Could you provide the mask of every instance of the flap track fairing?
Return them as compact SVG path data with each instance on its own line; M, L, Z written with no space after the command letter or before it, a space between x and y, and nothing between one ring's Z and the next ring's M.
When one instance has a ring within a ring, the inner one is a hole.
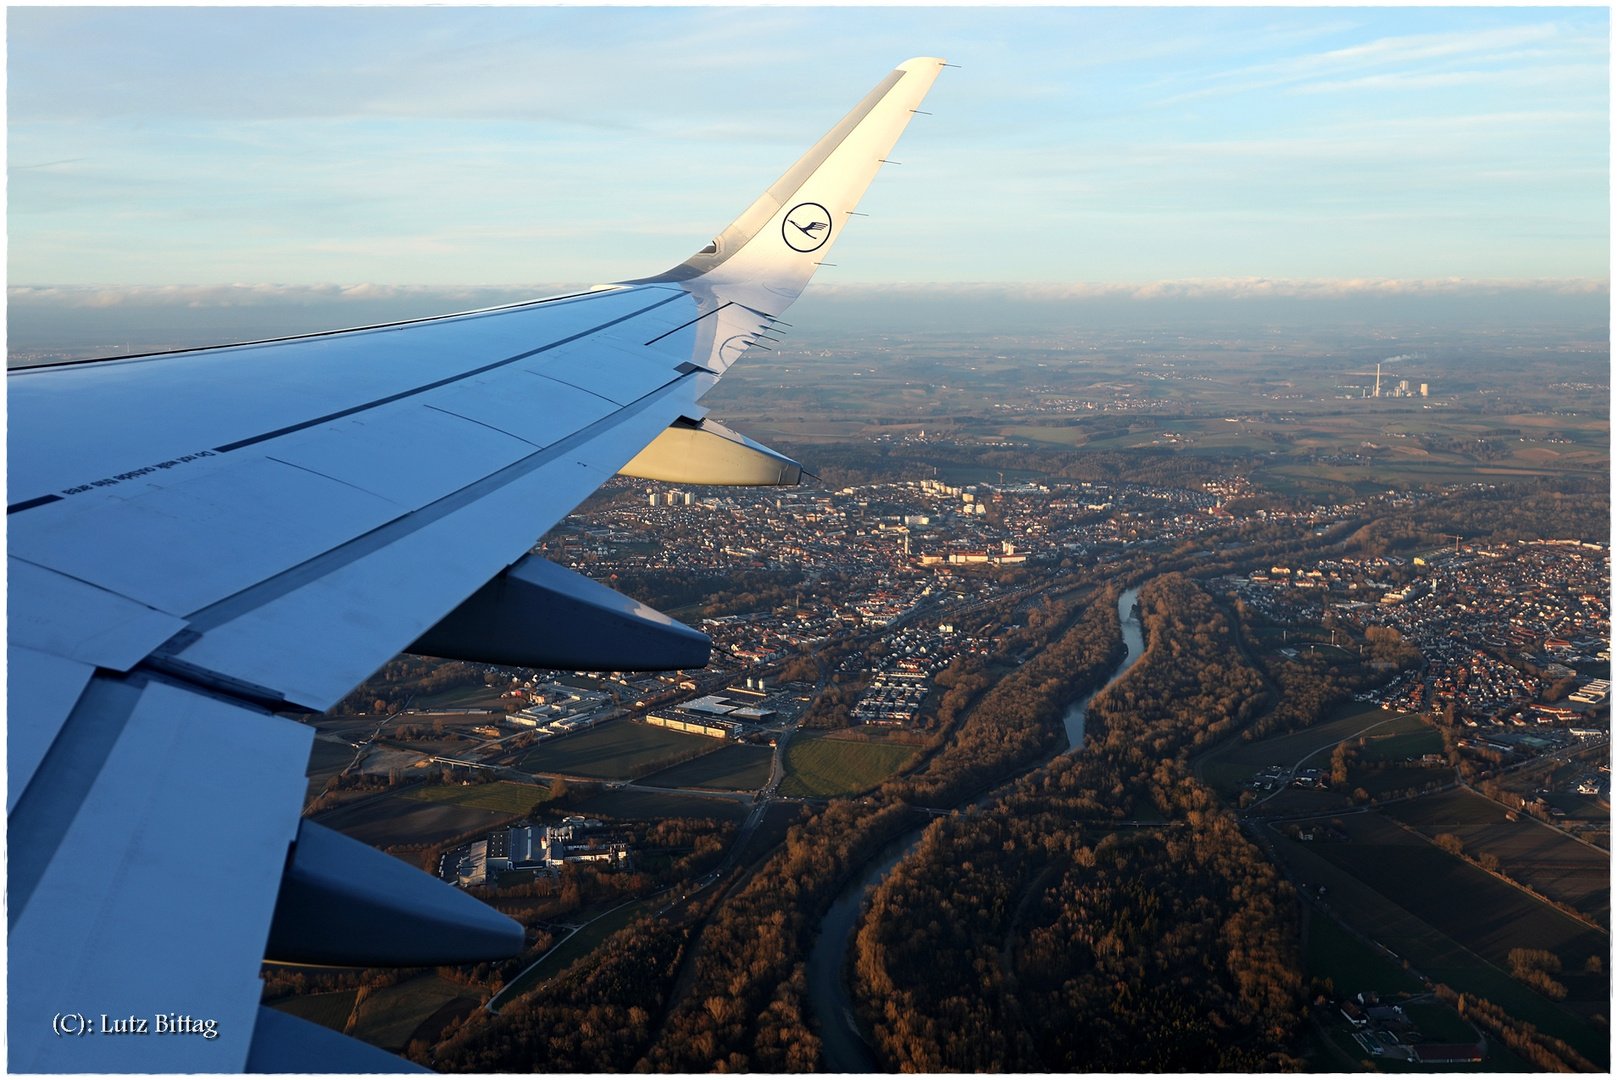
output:
M464 661L540 668L604 671L698 669L707 665L711 646L709 637L601 584L532 553L503 571L408 647L408 652Z
M800 464L710 419L695 421L683 418L667 429L618 471L619 475L678 484L732 486L792 486L800 483L804 471Z
M266 959L283 962L360 967L405 967L467 963L507 958L522 951L524 927L478 900L387 854L326 827L303 820L283 879L266 948Z

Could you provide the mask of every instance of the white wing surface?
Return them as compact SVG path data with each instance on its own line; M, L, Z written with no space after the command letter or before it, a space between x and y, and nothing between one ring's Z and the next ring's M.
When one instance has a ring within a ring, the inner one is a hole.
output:
M413 645L468 659L543 657L593 648L605 667L689 666L707 655L702 636L560 570L523 562L536 539L632 459L631 475L705 476L740 483L796 481L791 462L704 420L699 400L802 291L943 64L925 57L902 64L710 246L666 274L571 295L441 318L251 344L11 371L8 383L8 576L9 1068L20 1072L359 1071L405 1064L278 1014L260 1021L258 967L263 958L411 964L508 955L521 946L520 927L427 877L299 820L312 729L276 713L327 709L392 656Z

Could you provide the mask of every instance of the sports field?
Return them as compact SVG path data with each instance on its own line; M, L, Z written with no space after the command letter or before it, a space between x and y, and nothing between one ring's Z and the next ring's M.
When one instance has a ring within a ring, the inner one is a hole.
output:
M770 776L773 751L770 747L731 744L699 758L647 776L638 782L648 785L675 788L708 788L720 790L752 791L764 786Z
M785 760L787 774L780 787L780 794L789 796L826 797L856 794L875 787L909 763L918 753L918 747L896 744L874 743L814 734L800 734L788 745Z
M714 739L620 719L611 721L587 731L542 743L531 751L517 767L523 771L533 773L555 773L602 779L627 779L637 770L691 751L706 751L715 745Z
M1411 758L1417 760L1428 754L1440 754L1444 751L1442 734L1434 728L1424 725L1417 729L1405 730L1401 725L1389 725L1366 736L1367 744L1358 750L1359 760L1364 763L1401 762Z
M472 808L515 814L526 814L537 804L549 798L548 789L534 785L516 783L508 781L500 781L490 784L444 785L413 789L405 793L404 797L422 801L443 803Z

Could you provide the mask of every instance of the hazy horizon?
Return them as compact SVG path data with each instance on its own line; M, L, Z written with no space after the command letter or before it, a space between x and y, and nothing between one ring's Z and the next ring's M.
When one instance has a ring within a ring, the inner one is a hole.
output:
M1609 333L1610 286L1588 281L1537 284L1428 282L1340 283L1251 281L1238 283L1136 283L1132 286L912 285L812 286L787 314L798 338L848 333L915 334L1018 334L1081 328L1172 327L1187 333L1255 330L1263 326L1320 327L1420 326L1443 333L1542 328L1557 333ZM66 357L192 347L366 325L473 310L571 291L588 286L553 283L518 286L12 286L8 291L8 352L13 363L56 353Z

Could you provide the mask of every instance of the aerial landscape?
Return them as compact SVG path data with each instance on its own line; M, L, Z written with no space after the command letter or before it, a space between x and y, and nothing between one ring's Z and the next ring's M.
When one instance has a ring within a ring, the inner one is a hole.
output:
M1426 119L1444 136L1500 116L1492 148L1449 146L1363 202L1275 203L1273 177L1244 190L1202 158L1163 199L1101 169L1077 185L1110 189L1134 224L1055 212L1072 174L1059 149L1002 145L1028 168L1002 188L1048 211L1049 250L1019 223L1007 255L981 243L995 217L976 205L957 220L983 257L937 244L939 209L972 185L926 195L969 139L911 125L906 184L860 204L893 215L895 234L838 248L846 279L817 280L700 400L712 417L803 467L796 485L723 486L607 474L526 552L649 606L712 639L706 666L651 671L542 667L400 652L326 708L218 681L311 740L300 819L384 853L520 924L520 952L474 963L261 963L257 1004L440 1072L1610 1072L1611 467L1607 167L1583 143L1607 127L1605 12L1457 10L1443 15L1214 12L1166 55L1163 100L1284 91L1348 98L1285 122L1357 124L1385 79L1412 95L1478 83L1475 99L1433 99ZM553 233L542 261L475 277L453 264L477 252L420 236L391 253L401 286L328 286L385 274L355 261L373 221L241 229L269 287L189 230L228 211L117 190L175 223L150 272L86 267L88 211L60 191L102 183L61 160L12 181L8 363L13 372L410 319L576 292L604 255L570 263ZM1074 67L1147 64L1164 32L1150 14L962 12L925 24L943 40L995 28L981 64L1008 81L1017 46L1055 27L1129 45L1116 60L1086 53ZM397 23L374 39L409 45L515 25L579 32L602 12ZM13 107L13 155L72 150L37 94ZM66 24L13 13L14 54L38 65ZM1203 101L1186 123L1230 147L1258 137ZM873 76L890 68L905 20L872 15ZM644 251L611 232L616 279L673 243L651 227ZM824 28L824 11L744 14L766 30ZM715 196L730 215L792 159L770 147L765 179ZM1553 123L1567 124L1566 157L1522 165ZM711 45L713 15L674 11L666 25ZM1096 140L1133 167L1184 136L1177 128L1153 149ZM1271 34L1275 56L1233 58L1242 29ZM610 192L576 207L579 233L614 213ZM801 153L836 110L775 136ZM944 71L926 107L945 113L961 91ZM862 70L826 97L843 109L869 86ZM676 261L702 208L671 223ZM1453 238L1518 210L1486 243ZM569 154L615 128L592 114ZM375 147L339 168L392 168ZM280 274L302 243L317 269ZM452 264L439 277L418 272L425 250ZM210 129L240 103L184 120ZM1265 239L1229 244L1249 215ZM1061 247L1093 226L1099 251ZM1558 60L1518 60L1523 41Z
M753 361L714 407L808 463L822 481L787 490L686 489L618 479L539 543L541 551L711 633L716 655L707 669L666 674L539 672L401 659L316 723L309 814L454 880L531 927L523 956L474 971L326 973L269 969L267 1001L441 1068L854 1070L1319 1069L1466 1061L1486 1070L1605 1069L1609 914L1609 563L1606 347L1594 326L1549 346L1459 344L1465 363L1434 355L1375 395L1352 338L1305 369L1263 356L1276 338L1164 349L1073 338L953 340L947 364L934 346L820 338ZM755 396L825 348L872 373L857 402L793 387L798 416ZM905 408L904 389L945 371L968 402ZM531 829L566 838L543 854L513 854ZM1116 677L1075 723L1072 706Z

